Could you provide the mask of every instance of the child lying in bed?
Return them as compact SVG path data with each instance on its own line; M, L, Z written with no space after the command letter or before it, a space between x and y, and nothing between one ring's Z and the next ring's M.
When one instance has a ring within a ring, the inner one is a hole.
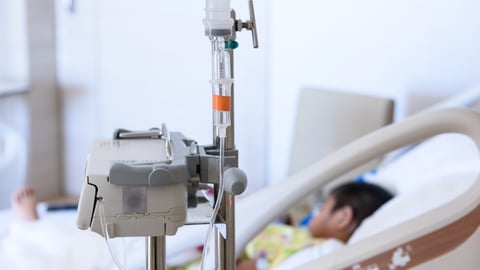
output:
M327 241L335 241L339 244L330 243L331 246L341 247L342 243L346 243L355 230L361 224L364 219L370 215L386 202L392 198L391 194L379 186L372 184L356 182L350 182L334 188L323 207L313 218L306 229L286 225L274 224L269 226L252 241L247 245L245 254L248 259L242 262L237 265L237 270L259 269L275 269L287 259L302 249ZM294 264L286 268L294 267Z
M269 267L263 269L274 269L282 263L282 267L289 266L284 269L295 269L295 262L293 266L291 258L299 255L301 249L326 241L331 241L329 246L340 247L342 242L347 242L354 231L361 223L367 217L393 196L388 192L376 185L364 183L348 183L339 186L333 190L319 213L314 216L307 229L298 228L284 225L270 225L246 247L247 259L238 264L237 270L257 269L257 262L266 263ZM24 187L12 195L12 208L18 219L26 222L39 220L36 205L35 191L29 187ZM75 242L77 252L84 250L92 250L92 246L103 245L101 238L93 234L80 231ZM94 255L101 258L109 258L108 254L97 250ZM97 269L98 267L88 267L83 259L79 269ZM65 258L61 265L71 264L74 260ZM53 245L62 250L66 250L64 243ZM111 268L111 262L103 262L104 268ZM266 260L257 261L258 256L264 256ZM31 244L32 237L22 241ZM45 232L49 232L53 229L46 226ZM92 258L90 262L99 261L99 258ZM55 240L51 238L45 238L50 242ZM87 243L84 247L80 247L83 242ZM337 245L331 240L325 239L335 239ZM57 248L50 253L58 252ZM86 238L93 238L86 242ZM53 265L49 261L46 265ZM290 259L283 263L289 256ZM53 269L52 267L42 269ZM71 235L72 231L67 233Z

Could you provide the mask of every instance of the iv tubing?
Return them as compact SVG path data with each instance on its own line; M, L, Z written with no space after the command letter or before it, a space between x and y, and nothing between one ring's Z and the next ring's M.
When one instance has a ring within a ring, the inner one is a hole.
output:
M97 202L99 213L102 231L104 235L105 241L106 239L106 244L113 260L118 269L122 270L126 270L125 269L120 263L114 253L109 241L110 239L108 235L107 224L106 224L104 207L104 203L102 198L101 198L97 200Z
M224 188L223 174L224 168L224 163L225 141L227 127L230 126L231 88L234 80L231 78L230 61L229 53L225 50L225 41L223 37L217 37L212 39L212 79L210 82L212 86L213 121L215 126L219 144L219 163L218 170L219 174L217 196L216 195L211 219L209 225L202 255L201 270L205 269L207 256L210 249L210 241L220 207L222 203Z
M219 137L220 150L219 153L219 184L218 193L210 222L209 225L203 251L202 250L201 268L202 270L206 269L206 258L208 254L210 245L210 241L215 222L221 203L223 197L224 189L223 175L224 159L224 155L225 137Z

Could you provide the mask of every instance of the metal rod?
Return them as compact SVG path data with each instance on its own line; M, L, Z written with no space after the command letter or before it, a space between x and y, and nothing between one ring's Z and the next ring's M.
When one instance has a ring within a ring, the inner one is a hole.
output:
M235 148L234 132L235 130L235 108L234 106L235 102L234 96L235 98L235 93L234 89L236 84L232 83L231 88L231 104L230 119L231 125L227 128L226 132L225 147L226 150L230 150ZM228 52L230 60L230 67L231 77L233 80L234 76L234 56L233 49L229 49Z
M166 270L166 259L165 261L166 255L165 248L166 244L165 240L165 236L150 236L146 238L147 259L146 262L146 270Z
M235 270L236 266L235 261L235 231L234 200L233 195L225 192L222 200L220 210L218 214L221 218L219 220L225 222L226 240L218 230L216 234L215 249L217 269L228 270ZM227 128L225 142L225 150L230 150L235 149L234 134L234 82L231 87L231 104L230 119L231 125ZM231 77L234 78L234 65L233 50L229 50ZM219 147L215 132L214 131L214 143Z
M224 237L218 229L216 235L216 261L217 269L228 270L236 270L235 245L235 218L234 199L234 195L226 192L225 191L222 202L222 207L219 214L224 218L226 239Z
M219 213L225 223L226 239L222 236L220 232L217 232L217 253L217 265L220 269L231 270L235 270L236 267L235 262L235 224L234 201L233 195L225 192L221 203L221 207ZM227 129L227 133L225 141L225 149L230 150L235 148L234 137L234 82L231 87L231 107L230 118L231 124ZM233 50L229 50L231 77L234 78L234 57Z
M215 264L215 269L226 269L225 249L225 242L223 237L218 229L216 229L215 248L216 253Z
M225 211L224 215L225 219L225 223L228 224L226 228L225 251L226 249L225 258L225 269L230 270L236 270L235 245L235 220L234 195L226 192L225 201Z
M235 220L234 195L229 193L225 192L223 197L222 204L222 208L220 208L219 215L224 216L225 224L224 223L225 229L226 239L218 229L216 232L216 239L215 243L216 257L216 261L215 261L217 268L215 269L235 270L236 266L235 251Z

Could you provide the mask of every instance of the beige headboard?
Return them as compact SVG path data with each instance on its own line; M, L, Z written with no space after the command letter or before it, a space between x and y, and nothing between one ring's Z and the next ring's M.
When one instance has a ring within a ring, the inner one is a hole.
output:
M307 88L301 90L298 100L296 119L290 153L289 174L297 172L357 138L385 125L389 124L393 121L394 103L392 99L362 95L354 93ZM311 210L312 205L317 198L312 197L293 208L291 214L295 223ZM356 176L361 172L376 165L379 159L344 175L331 183L333 185ZM322 192L314 197L321 197Z

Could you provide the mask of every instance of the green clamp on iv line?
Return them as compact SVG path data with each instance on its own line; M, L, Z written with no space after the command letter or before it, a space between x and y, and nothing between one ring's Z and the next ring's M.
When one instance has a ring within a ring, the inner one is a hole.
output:
M225 43L225 48L228 49L234 49L238 48L239 44L237 41L233 40L226 40Z

